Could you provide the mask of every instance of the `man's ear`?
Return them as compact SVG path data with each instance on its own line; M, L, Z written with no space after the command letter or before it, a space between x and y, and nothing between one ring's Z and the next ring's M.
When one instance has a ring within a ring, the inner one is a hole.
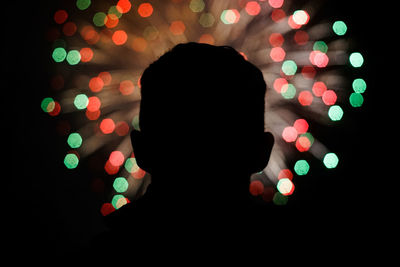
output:
M135 154L136 161L139 167L147 172L151 172L151 163L152 161L150 157L151 153L149 152L149 148L146 144L146 139L142 132L136 130L132 130L130 135L134 156Z
M252 171L255 172L262 171L267 165L269 160L274 143L274 139L273 135L269 132L263 132L261 138L256 140L258 140L261 142L258 144L254 144L254 150L256 151L253 151L254 155L253 160L254 160L252 164L251 163Z

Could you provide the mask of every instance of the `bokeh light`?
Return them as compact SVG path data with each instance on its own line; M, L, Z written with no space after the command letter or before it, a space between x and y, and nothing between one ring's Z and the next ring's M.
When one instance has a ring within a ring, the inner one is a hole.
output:
M342 108L338 105L334 105L330 107L328 113L329 118L333 121L338 121L342 119L344 112Z
M52 91L42 96L38 105L48 119L60 120L58 130L67 149L60 157L67 169L77 169L81 158L101 166L92 170L97 178L105 175L104 181L110 180L101 190L106 199L100 209L103 215L109 214L134 198L138 188L150 180L150 175L137 165L134 153L130 147L129 133L134 129L139 130L140 76L146 67L176 44L192 41L218 45L234 46L247 60L260 67L267 85L266 127L274 136L276 141L269 163L257 179L251 180L249 190L251 194L277 205L286 205L294 191L297 176L304 176L309 174L315 159L321 160L326 168L333 169L338 165L337 151L329 152L326 138L320 136L321 132L313 133L325 127L339 127L352 118L350 112L364 105L368 81L359 70L365 66L368 54L361 54L351 41L351 22L332 18L315 18L319 7L303 6L290 0L236 1L180 0L166 1L141 1L119 0L115 2L83 0L75 0L72 5L59 6L50 13L51 24L46 35L50 49L47 55L52 65L49 82ZM272 189L266 184L275 184Z
M79 63L81 59L81 56L79 51L75 50L70 50L67 55L66 58L67 62L71 65L75 65Z
M350 55L349 60L351 65L356 68L358 68L362 66L364 62L364 59L360 52L355 52L351 54Z
M82 138L80 134L78 133L71 133L68 137L67 141L68 145L72 148L79 148L82 144Z
M153 12L153 6L149 3L143 3L139 5L138 12L140 16L146 18L151 16Z
M342 21L335 21L332 26L332 28L335 34L339 35L340 36L344 35L347 31L347 25Z
M205 4L203 0L191 0L189 4L189 8L194 12L200 12L204 10L205 6Z
M285 75L294 75L296 73L297 69L297 64L292 60L287 60L283 62L282 67L282 71L283 71Z
M69 153L65 156L64 161L64 163L67 168L70 169L74 169L78 166L79 162L79 159L75 153Z
M294 167L294 171L295 171L297 175L301 176L306 175L309 171L310 167L308 162L305 160L299 160L295 163Z
M65 49L61 47L58 47L53 50L52 57L55 62L60 62L64 61L67 55L67 53Z
M114 180L113 184L113 188L114 188L116 192L120 193L124 193L128 188L129 184L125 178L123 177L118 177Z
M287 178L283 178L278 181L277 188L280 193L285 196L291 195L293 192L295 187L291 180Z
M358 78L354 80L352 84L352 87L355 93L364 93L366 91L367 85L363 78Z
M352 107L361 107L363 104L364 100L363 96L359 93L352 93L349 98L350 103Z
M77 0L76 3L76 5L79 10L83 10L87 9L90 5L91 4L91 0Z
M323 162L326 167L326 168L331 169L336 168L339 162L339 159L335 153L328 153L324 156L323 161Z

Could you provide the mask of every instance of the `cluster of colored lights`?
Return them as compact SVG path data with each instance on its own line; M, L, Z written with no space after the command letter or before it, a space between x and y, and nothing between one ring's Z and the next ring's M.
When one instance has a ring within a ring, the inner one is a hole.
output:
M286 204L290 195L295 192L294 177L307 175L312 167L310 160L302 155L311 154L318 158L328 170L338 167L339 157L314 137L311 131L315 117L319 117L320 123L328 125L339 124L345 114L347 102L354 108L362 107L367 84L363 77L350 77L352 81L334 84L327 69L339 70L344 65L356 70L364 65L363 55L359 52L347 53L345 44L349 25L340 20L323 24L320 28L312 24L313 11L301 9L290 11L290 0L258 0L218 1L221 5L212 5L213 1L199 0L141 1L137 3L129 0L118 0L113 6L99 1L95 3L89 0L76 0L76 10L55 10L53 17L53 25L48 31L47 38L52 44L50 55L56 67L50 82L55 96L43 98L40 108L53 117L60 117L59 131L65 138L69 149L63 157L66 168L73 169L78 167L82 158L88 157L101 148L106 147L108 151L102 161L102 172L113 177L111 198L100 210L105 215L127 203L147 175L137 164L133 152L129 149L129 132L133 129L138 129L138 102L140 98L140 75L145 67L169 48L178 43L192 41L220 45L232 45L246 58L260 67L270 88L267 97L267 123L270 131L279 139L273 150L269 164L263 172L251 176L250 193L279 205ZM296 106L303 111L301 115L278 108L281 103ZM246 31L250 25L260 28L256 31ZM62 118L73 113L74 119L67 120ZM69 72L79 65L80 73ZM128 54L135 60L125 60ZM264 18L254 23L257 17ZM339 41L331 46L332 40Z

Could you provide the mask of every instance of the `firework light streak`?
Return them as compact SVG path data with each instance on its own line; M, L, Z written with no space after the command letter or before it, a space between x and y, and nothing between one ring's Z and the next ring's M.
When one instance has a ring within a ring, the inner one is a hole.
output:
M137 166L129 141L129 132L134 128L138 129L138 116L140 100L140 75L149 64L177 44L191 41L231 46L241 52L243 56L261 69L268 87L266 98L266 130L274 134L276 142L268 165L263 172L251 176L250 192L278 205L285 204L295 189L293 175L306 175L312 167L303 155L309 154L320 160L328 169L335 168L340 162L339 157L313 136L313 124L335 127L335 122L340 121L343 115L342 105L361 106L366 85L365 81L359 77L345 78L342 71L344 65L356 68L362 67L364 59L361 53L348 53L347 25L344 21L312 23L313 16L317 11L316 6L293 10L289 0L231 1L180 0L164 1L103 1L77 0L75 6L58 10L54 14L54 22L47 35L53 46L51 53L55 70L51 82L55 96L44 98L40 107L51 116L60 118L60 130L66 137L70 150L66 151L64 162L68 169L75 169L83 158L101 164L105 173L113 178L110 188L105 188L108 198L102 208L103 216L135 198L149 182L150 176ZM276 187L277 191L271 194L270 186ZM106 155L103 159L97 155L100 151Z

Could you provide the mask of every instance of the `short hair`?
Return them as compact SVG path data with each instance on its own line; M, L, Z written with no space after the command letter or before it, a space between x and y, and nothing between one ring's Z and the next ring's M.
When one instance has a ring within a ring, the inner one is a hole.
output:
M141 102L139 118L139 125L142 132L162 131L163 127L186 130L209 128L216 130L228 127L237 130L256 129L264 132L264 116L266 85L261 71L230 46L217 46L190 42L192 43L179 44L163 55L146 69L141 78Z

